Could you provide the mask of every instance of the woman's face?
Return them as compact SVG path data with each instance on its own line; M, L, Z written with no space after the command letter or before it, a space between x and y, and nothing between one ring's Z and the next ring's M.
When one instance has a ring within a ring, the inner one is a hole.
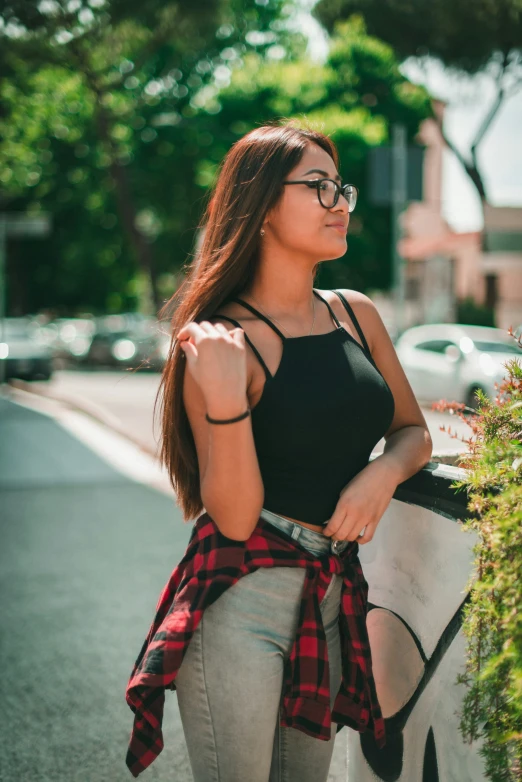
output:
M288 251L310 256L313 262L335 259L343 256L347 249L346 235L349 221L348 202L342 194L334 208L324 208L320 203L316 187L310 187L304 184L283 185L282 195L275 207L268 213L264 224L265 234L264 239L267 244L278 244ZM300 180L312 180L326 177L341 182L340 177L333 160L327 152L314 143L309 143L299 164L285 177L285 181Z

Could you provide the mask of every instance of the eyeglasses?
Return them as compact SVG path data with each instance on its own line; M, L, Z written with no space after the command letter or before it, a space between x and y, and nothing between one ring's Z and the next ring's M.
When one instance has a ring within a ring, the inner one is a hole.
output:
M329 209L335 207L341 194L345 197L348 203L348 209L349 213L353 212L357 203L358 193L358 188L350 184L340 185L334 180L327 178L322 179L286 181L282 184L302 184L306 185L310 188L317 190L318 198L320 203L324 208Z

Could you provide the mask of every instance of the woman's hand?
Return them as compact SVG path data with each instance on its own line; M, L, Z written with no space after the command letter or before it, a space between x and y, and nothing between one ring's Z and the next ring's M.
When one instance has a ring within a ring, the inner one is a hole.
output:
M241 413L245 408L247 392L247 367L244 331L238 327L230 331L221 323L213 324L208 321L197 323L193 320L181 328L177 336L180 348L186 356L187 368L199 386L205 399L208 411L211 417L232 417Z
M335 540L349 540L364 544L371 541L377 526L392 498L398 484L396 472L390 467L390 462L381 456L373 460L350 481L341 492L335 511L324 529L323 533ZM359 537L360 532L364 529L363 537Z

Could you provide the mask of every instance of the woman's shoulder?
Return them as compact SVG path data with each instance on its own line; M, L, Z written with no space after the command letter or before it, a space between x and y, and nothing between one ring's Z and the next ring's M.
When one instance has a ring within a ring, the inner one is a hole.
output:
M234 303L225 302L217 307L212 314L206 319L211 322L218 322L225 326L228 330L232 330L237 327L237 325L224 318L229 318L238 322L239 322L237 307Z
M212 316L207 319L212 322L212 318L218 318L222 315L237 321L242 328L244 324L251 324L260 321L258 317L252 313L245 307L238 303L230 301L226 301L217 307ZM236 327L235 325L226 320L218 320L226 326L231 330Z
M354 289L349 289L339 288L323 290L322 289L314 288L318 293L326 297L330 296L334 300L339 301L339 299L335 292L338 291L348 302L351 306L375 306L370 297L363 293Z
M344 297L356 318L371 348L380 332L381 320L375 304L370 297L359 291L352 289L337 288L329 290L323 292L331 297L328 300L334 311L340 320L345 320L348 313L350 322L352 319L352 314L334 291L336 290ZM322 295L323 291L316 289Z

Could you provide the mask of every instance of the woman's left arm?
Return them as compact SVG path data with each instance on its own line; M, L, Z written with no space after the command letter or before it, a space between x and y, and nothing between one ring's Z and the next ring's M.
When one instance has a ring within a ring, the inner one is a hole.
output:
M363 544L369 542L398 485L420 470L431 458L433 444L425 419L398 358L391 339L377 310L370 298L359 292L340 290L352 306L367 340L374 361L389 386L394 398L395 406L393 419L386 434L383 453L374 459L350 481L341 493L336 508L323 532L337 540L355 540ZM364 536L358 536L364 527Z

